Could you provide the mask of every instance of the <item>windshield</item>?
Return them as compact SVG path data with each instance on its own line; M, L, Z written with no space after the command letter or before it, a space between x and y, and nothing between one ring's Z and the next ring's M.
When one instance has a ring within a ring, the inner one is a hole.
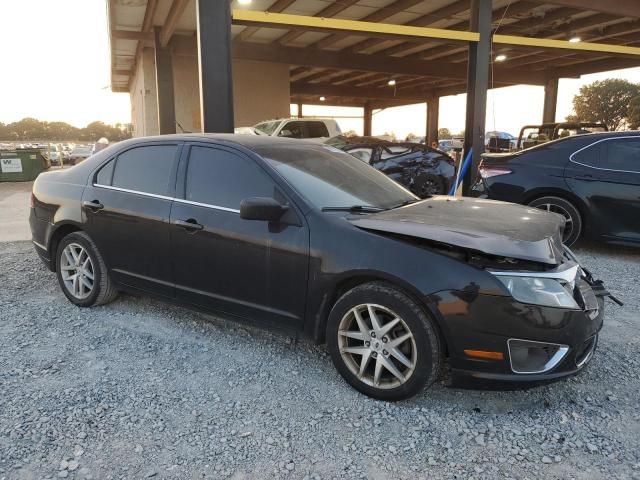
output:
M413 194L377 170L345 152L326 145L310 145L306 143L300 146L283 145L275 147L268 146L256 148L257 153L263 156L296 191L318 209L336 207L367 206L385 209L391 208L406 202L418 200Z
M278 121L271 121L269 122L265 122L258 124L254 126L255 129L267 135L272 135L273 133L276 129L280 122Z

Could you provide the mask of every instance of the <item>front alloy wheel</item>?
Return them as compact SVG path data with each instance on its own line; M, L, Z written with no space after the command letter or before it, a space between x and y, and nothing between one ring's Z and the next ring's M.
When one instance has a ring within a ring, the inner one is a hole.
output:
M388 308L373 304L364 304L353 307L341 320L338 332L338 343L341 356L349 370L361 381L367 385L383 389L395 388L405 383L415 371L417 353L414 337L406 323L396 314Z
M367 395L381 400L396 401L411 397L433 383L438 377L442 360L441 340L436 326L425 309L400 289L385 282L378 281L359 285L344 293L334 305L329 315L326 332L327 346L336 369L351 386Z

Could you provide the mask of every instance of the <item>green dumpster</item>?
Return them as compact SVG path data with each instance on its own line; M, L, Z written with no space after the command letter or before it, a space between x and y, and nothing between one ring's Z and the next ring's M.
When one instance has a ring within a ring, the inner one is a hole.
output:
M12 182L29 181L33 180L44 170L50 166L40 150L34 149L24 150L0 151L0 182Z

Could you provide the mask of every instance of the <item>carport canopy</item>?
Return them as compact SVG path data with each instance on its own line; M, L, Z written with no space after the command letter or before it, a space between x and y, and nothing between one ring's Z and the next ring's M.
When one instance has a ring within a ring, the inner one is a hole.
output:
M171 54L196 44L199 67L201 129L205 131L232 131L234 122L232 58L288 65L290 103L363 107L365 133L369 135L373 109L427 102L427 137L437 138L438 98L467 92L466 133L465 148L473 148L476 162L483 148L487 88L521 84L545 86L544 121L554 121L558 79L611 70L640 66L640 1L632 0L475 0L253 0L249 2L206 0L108 0L113 91L131 92L134 75L144 48L154 48L160 133L175 132L175 103L171 70Z

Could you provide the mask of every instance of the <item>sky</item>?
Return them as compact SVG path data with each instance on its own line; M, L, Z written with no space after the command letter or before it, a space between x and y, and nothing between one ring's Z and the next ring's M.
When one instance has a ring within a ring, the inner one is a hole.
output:
M0 0L0 122L7 123L29 116L48 121L64 121L81 128L96 119L109 124L130 122L129 94L110 92L110 61L105 0ZM516 135L522 125L541 122L544 88L522 85L491 90L488 95L486 129L506 131ZM372 127L374 136L394 132L399 139L411 133L423 136L426 128L426 106L421 104L382 110L374 114ZM640 68L584 76L579 79L560 79L556 119L562 120L572 112L572 99L582 85L606 78L621 78L640 83ZM439 126L448 128L455 134L464 128L465 95L442 97L440 104ZM344 132L352 129L362 133L362 109L321 106L304 106L303 115L343 116L356 118L337 118Z

